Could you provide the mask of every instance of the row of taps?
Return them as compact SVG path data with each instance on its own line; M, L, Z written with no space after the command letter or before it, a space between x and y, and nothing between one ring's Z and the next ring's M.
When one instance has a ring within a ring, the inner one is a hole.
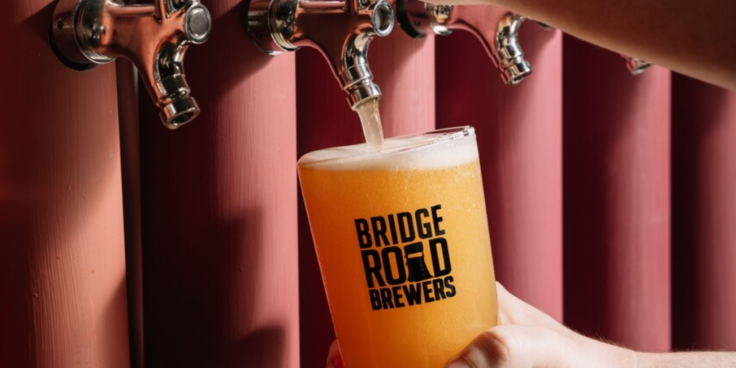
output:
M319 50L329 64L339 83L348 96L348 102L353 110L367 100L381 98L381 91L374 81L367 57L370 42L375 37L384 37L391 33L396 17L403 31L413 38L420 39L432 35L447 35L458 29L474 34L499 70L504 82L509 85L518 84L532 73L532 67L525 58L518 38L519 30L526 17L491 5L437 5L415 0L372 0L251 0L248 8L247 27L250 37L261 50L271 56L309 46ZM154 102L160 109L161 120L168 129L175 129L193 120L201 112L186 81L183 65L185 53L189 45L204 43L211 34L212 19L208 9L197 0L155 0L154 4L128 4L120 0L58 0L50 28L50 41L55 54L68 67L78 70L87 70L121 57L133 62ZM649 66L648 62L623 55L632 74L639 74ZM552 31L551 27L538 23L542 28Z

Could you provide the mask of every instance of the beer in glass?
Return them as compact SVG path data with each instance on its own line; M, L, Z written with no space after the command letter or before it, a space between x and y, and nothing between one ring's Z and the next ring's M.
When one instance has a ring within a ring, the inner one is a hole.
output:
M474 131L471 126L441 130L416 136L387 139L382 151L371 151L365 144L321 150L307 154L299 160L299 176L323 279L344 363L347 368L440 368L479 334L497 324L497 306L494 274L479 161Z

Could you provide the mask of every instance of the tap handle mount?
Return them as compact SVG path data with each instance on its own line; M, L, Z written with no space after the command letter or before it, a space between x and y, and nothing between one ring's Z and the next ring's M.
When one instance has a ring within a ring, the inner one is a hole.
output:
M212 19L208 10L197 0L156 0L155 4L127 4L120 0L59 0L55 9L50 29L50 41L55 54L64 64L75 70L88 70L99 64L108 63L119 57L131 60L136 66L153 100L161 110L160 114L165 126L173 130L193 119L201 112L196 102L189 94L190 90L186 80L183 66L184 54L190 44L201 44L207 40L211 32Z
M302 47L314 47L325 57L342 88L348 95L348 102L353 109L368 100L381 97L381 91L373 81L373 76L368 63L367 55L370 42L375 36L382 37L387 36L393 29L394 14L391 6L384 0L252 0L249 5L247 24L249 36L260 50L270 55L276 55L286 51L295 51Z
M495 64L500 70L503 81L507 84L512 85L520 82L532 73L532 69L529 63L525 58L518 39L518 33L522 23L527 19L523 16L491 5L439 5L427 3L417 0L397 0L396 6L398 19L402 29L409 35L415 38L423 38L430 34L447 35L456 30L468 31L477 37Z

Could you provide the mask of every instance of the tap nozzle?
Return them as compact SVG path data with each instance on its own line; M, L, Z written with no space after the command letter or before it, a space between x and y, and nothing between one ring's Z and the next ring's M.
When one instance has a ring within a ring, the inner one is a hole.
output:
M456 30L468 31L477 37L495 64L500 70L503 81L510 85L517 84L532 73L532 69L525 57L519 42L518 35L519 30L526 17L489 5L438 5L427 3L417 0L397 0L397 18L402 29L410 36L416 38L423 38L430 34L447 35Z
M209 11L197 0L156 0L155 4L130 5L118 0L60 0L55 9L49 39L58 58L66 65L77 70L87 70L99 64L105 64L119 57L131 60L136 66L146 87L157 106L161 109L160 116L167 128L174 129L192 120L199 114L200 110L194 98L190 96L190 89L186 81L183 65L184 56L189 44L202 44L210 36L212 20Z
M650 62L646 61L633 57L621 54L622 58L624 58L626 62L626 66L630 73L634 76L640 75L648 68L652 65Z
M348 96L348 101L353 111L359 105L367 100L381 97L381 91L373 81L373 76L368 63L367 55L370 42L375 36L382 37L387 36L393 29L394 14L390 5L384 0L338 0L318 1L296 0L252 0L248 10L248 33L257 46L268 55L275 55L285 51L295 51L301 47L312 47L320 51L326 59L339 83Z

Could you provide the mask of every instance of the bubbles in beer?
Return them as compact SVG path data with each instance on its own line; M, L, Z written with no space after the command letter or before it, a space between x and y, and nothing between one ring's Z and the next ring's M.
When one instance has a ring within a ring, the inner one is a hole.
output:
M381 120L378 105L378 99L374 98L363 103L356 107L356 111L359 115L367 145L371 150L378 151L383 148L383 133Z

